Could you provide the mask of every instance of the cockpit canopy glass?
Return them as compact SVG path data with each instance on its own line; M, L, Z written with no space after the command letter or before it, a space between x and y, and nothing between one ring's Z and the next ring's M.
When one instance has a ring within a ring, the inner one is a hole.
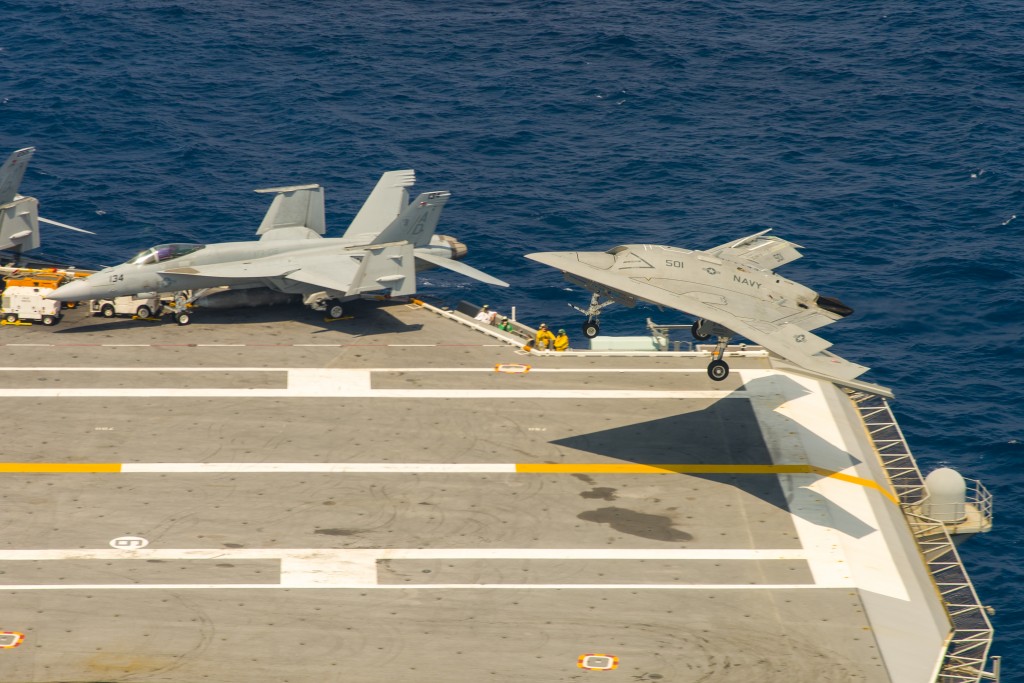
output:
M167 261L187 255L204 248L204 244L173 243L171 244L163 244L144 250L127 261L126 264L137 265L146 265L159 263Z

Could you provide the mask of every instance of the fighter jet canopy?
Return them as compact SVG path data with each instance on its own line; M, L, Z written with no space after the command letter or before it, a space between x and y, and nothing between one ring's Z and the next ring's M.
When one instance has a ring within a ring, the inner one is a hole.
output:
M175 243L169 244L162 244L143 250L128 260L125 264L140 265L145 265L158 263L181 257L204 248L207 245L201 244Z

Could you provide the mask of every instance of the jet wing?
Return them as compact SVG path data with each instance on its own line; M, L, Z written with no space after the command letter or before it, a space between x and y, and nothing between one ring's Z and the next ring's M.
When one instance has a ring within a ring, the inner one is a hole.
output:
M780 325L746 316L741 317L730 311L725 299L715 293L701 290L700 285L694 284L692 291L678 291L682 283L678 280L666 280L625 275L620 272L590 265L584 261L600 264L602 252L547 252L528 254L527 258L561 270L571 280L577 280L619 294L620 298L641 300L663 307L679 310L696 317L715 322L758 344L795 365L813 373L841 380L851 380L865 372L870 368L852 363L827 351L831 343L793 324Z

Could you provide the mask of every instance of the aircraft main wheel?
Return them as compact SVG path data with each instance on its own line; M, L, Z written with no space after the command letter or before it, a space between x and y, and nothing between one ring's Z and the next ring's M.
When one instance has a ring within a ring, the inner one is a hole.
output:
M102 316L106 318L113 318L115 315L115 310L114 306L110 304L105 304L107 305L102 306L101 311Z
M188 325L190 322L190 316L187 312L184 312L177 314L176 319L178 325Z
M41 320L42 324L46 326L52 326L56 324L57 320L55 316L51 315L44 315Z
M328 302L326 307L327 317L335 319L341 318L344 312L344 309L340 302L333 300Z
M18 321L18 315L14 313L9 313L5 315L5 320L9 323L14 323Z
M691 333L694 338L699 341L705 341L710 338L711 334L702 334L700 331L701 324L703 321L699 320L694 322L691 328Z
M151 317L152 313L149 307L145 305L141 305L143 306L139 306L136 312L137 317L147 319Z
M707 372L710 378L715 381L721 381L727 378L729 374L729 367L725 361L719 360L714 360L707 366Z
M596 322L590 321L583 324L583 334L588 338L593 338L597 336L600 331L600 325Z

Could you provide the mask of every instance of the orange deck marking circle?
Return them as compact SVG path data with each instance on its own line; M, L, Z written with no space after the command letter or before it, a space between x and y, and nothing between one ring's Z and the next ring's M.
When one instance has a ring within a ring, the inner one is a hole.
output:
M495 367L495 371L511 374L523 374L529 372L531 368L531 365L519 364L497 364Z
M17 647L23 643L25 637L23 633L15 632L0 631L0 649L8 649Z
M619 658L613 655L592 653L580 655L578 659L578 667L582 669L596 671L607 671L617 669L619 662Z

